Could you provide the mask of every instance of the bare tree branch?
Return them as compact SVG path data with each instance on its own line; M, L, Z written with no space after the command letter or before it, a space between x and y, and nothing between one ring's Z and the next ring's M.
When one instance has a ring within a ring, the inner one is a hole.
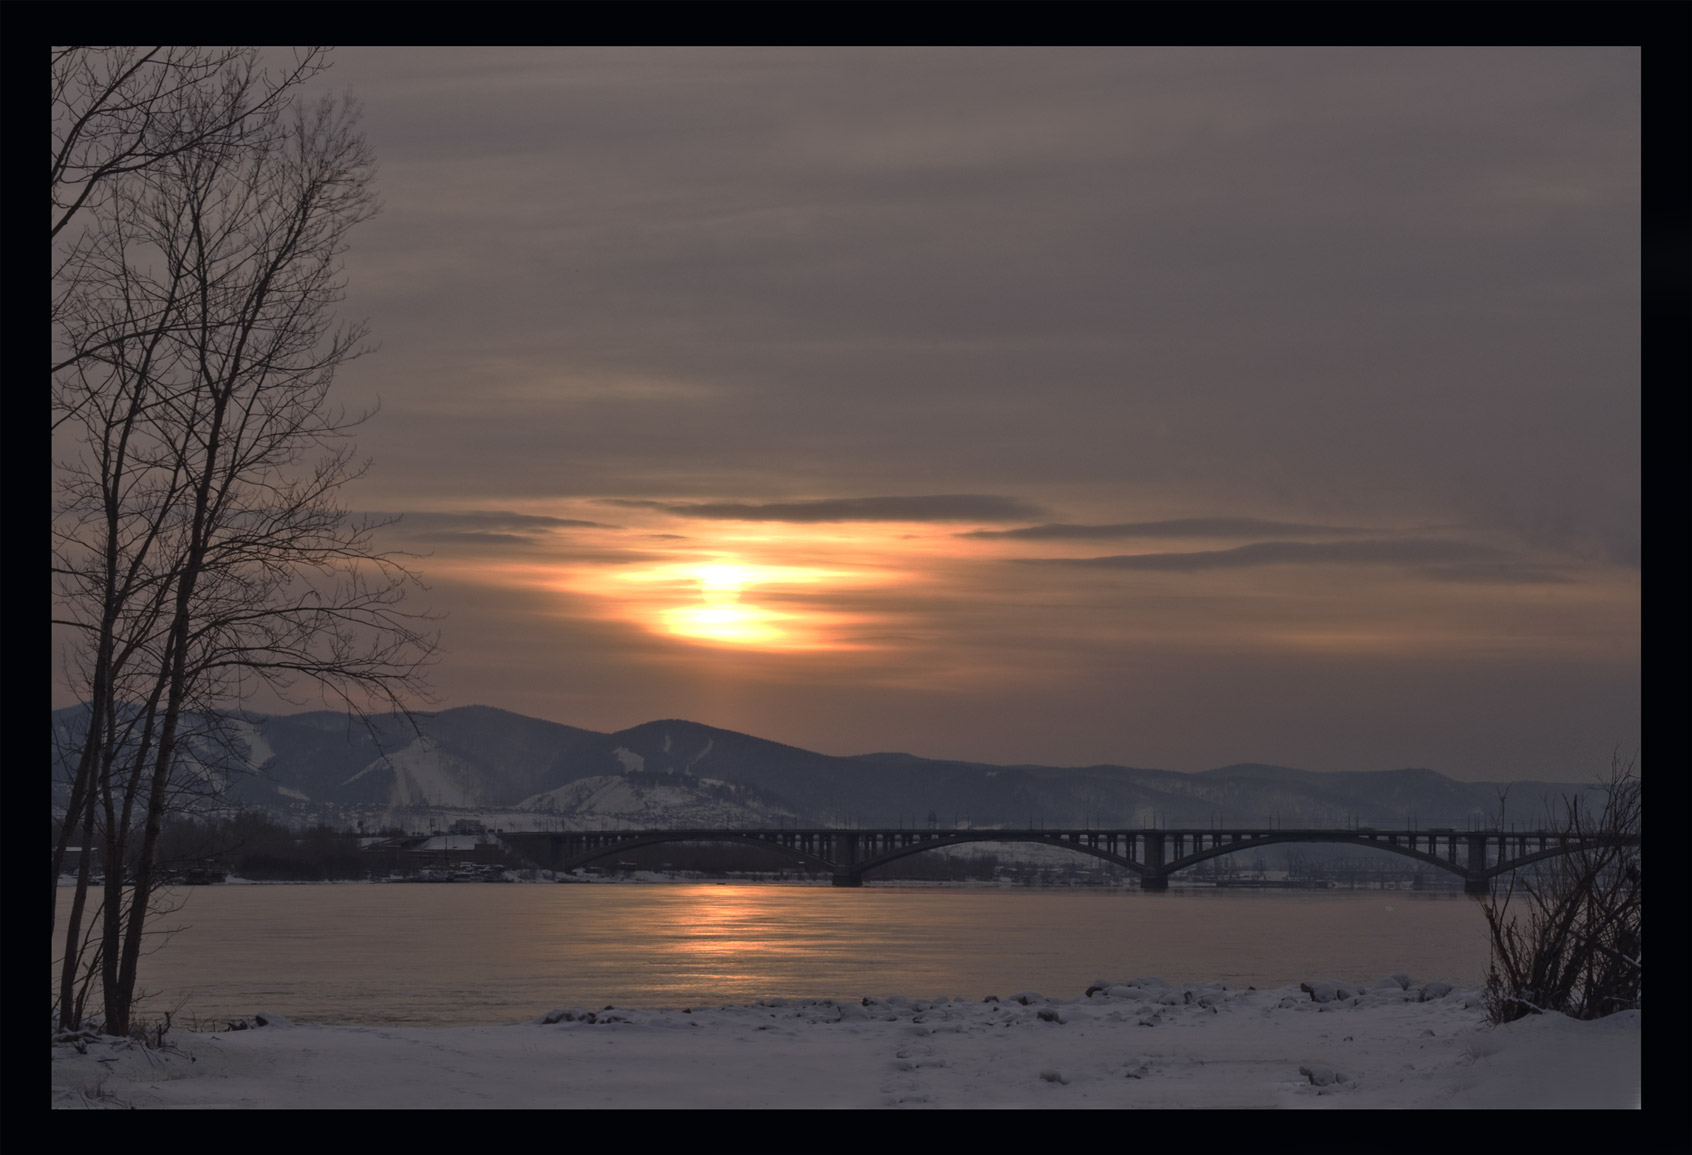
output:
M1639 1006L1642 979L1641 952L1642 933L1639 852L1642 821L1642 794L1633 763L1623 764L1618 754L1601 789L1606 801L1596 816L1582 806L1579 795L1568 796L1547 825L1572 848L1498 882L1482 903L1491 941L1492 960L1487 981L1489 1016L1494 1023L1510 1022L1528 1013L1560 1012L1584 1020Z
M347 233L375 212L374 161L351 100L330 98L302 108L293 90L328 64L324 49L307 50L276 80L257 70L255 49L55 49L53 191L55 250L53 392L55 483L52 553L55 622L62 626L65 669L87 701L87 727L59 744L70 795L54 854L55 883L71 836L102 850L106 880L98 936L81 932L89 854L83 854L58 990L61 1025L73 1027L83 1013L75 982L97 950L107 1031L126 1033L135 999L137 963L159 876L159 842L166 817L204 792L206 761L235 742L220 720L262 683L285 697L301 682L317 685L352 711L399 710L428 693L422 679L436 646L429 616L405 609L406 596L423 588L406 555L379 552L374 538L381 525L352 519L338 495L366 471L349 440L367 415L349 416L329 399L337 369L369 350L365 326L338 321Z

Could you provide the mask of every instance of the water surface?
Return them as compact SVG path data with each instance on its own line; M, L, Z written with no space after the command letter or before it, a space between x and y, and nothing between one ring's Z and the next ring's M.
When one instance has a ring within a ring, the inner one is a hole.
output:
M1271 988L1317 977L1368 981L1403 970L1416 979L1480 985L1487 963L1486 929L1476 902L1459 895L1385 891L1260 891L894 887L848 888L674 883L661 885L231 885L184 888L171 892L184 906L155 924L175 932L141 963L147 1015L174 1008L178 1021L213 1020L269 1010L303 1022L439 1026L493 1024L528 1019L557 1006L677 1007L783 997L947 996L971 999L1034 990L1056 997L1078 997L1092 980L1148 976ZM61 889L61 927L70 892Z

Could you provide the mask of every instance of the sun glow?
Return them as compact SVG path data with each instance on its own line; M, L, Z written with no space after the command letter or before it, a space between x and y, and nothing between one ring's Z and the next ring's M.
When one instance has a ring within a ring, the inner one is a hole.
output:
M698 585L703 605L679 606L663 611L661 617L665 631L678 636L739 645L778 645L787 640L788 632L781 623L791 617L754 606L739 604L743 587L758 579L756 568L744 565L716 563L694 567L691 575Z
M752 563L735 558L662 563L616 573L615 582L622 588L613 594L631 615L656 632L698 643L762 649L852 649L840 630L855 620L853 615L831 611L817 604L815 587L835 588L863 582L865 575L818 567ZM789 599L781 610L764 603Z
M743 565L711 564L698 567L693 571L702 588L707 601L723 597L725 593L736 597L742 586L757 578L756 569Z
M934 596L918 589L949 583L958 554L980 552L977 543L959 544L950 527L904 522L797 524L750 521L700 523L685 518L632 516L619 526L594 525L584 516L572 520L571 532L550 538L563 548L549 564L538 547L493 565L478 559L474 573L480 582L549 588L566 597L560 607L563 614L630 624L667 641L707 648L773 652L860 653L906 647L925 633L913 617L913 606ZM547 508L543 516L596 515L596 509Z
M753 607L708 604L700 607L679 607L662 611L661 619L667 631L678 636L742 645L779 644L788 639L788 633L781 624L783 616Z

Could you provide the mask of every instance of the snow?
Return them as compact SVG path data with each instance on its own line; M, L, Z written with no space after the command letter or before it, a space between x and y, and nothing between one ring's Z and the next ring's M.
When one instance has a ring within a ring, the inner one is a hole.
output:
M344 781L345 786L369 773L390 770L394 777L389 796L389 807L428 805L447 807L469 807L480 801L476 769L463 760L441 752L434 739L424 736L392 754L375 760Z
M1175 986L1153 978L1099 980L1081 996L1056 1000L1031 991L984 1002L896 996L851 1001L768 999L753 1005L659 1009L559 1008L529 1022L502 1026L419 1029L297 1025L271 1010L257 1010L232 1032L168 1035L162 1048L89 1037L53 1044L52 1078L54 1107L232 1108L807 1107L958 1108L1082 1107L1477 1108L1627 1108L1640 1106L1641 1028L1637 1010L1589 1023L1543 1014L1497 1028L1485 1025L1479 992L1393 976L1370 984L1321 979L1276 990L1236 990L1215 982Z
M449 851L471 851L492 840L482 835L436 835L417 845L413 849L420 852Z
M516 812L499 812L482 815L487 824L514 831L545 828L535 816L556 817L556 824L574 829L627 828L650 828L665 822L696 828L729 828L751 824L775 825L771 814L786 816L786 812L751 806L707 793L714 781L702 779L687 781L668 780L654 784L637 783L616 774L578 779L549 791L527 797L517 804Z
M246 719L233 719L232 723L236 733L248 748L247 767L254 772L259 771L275 757L275 753L265 736L260 726Z

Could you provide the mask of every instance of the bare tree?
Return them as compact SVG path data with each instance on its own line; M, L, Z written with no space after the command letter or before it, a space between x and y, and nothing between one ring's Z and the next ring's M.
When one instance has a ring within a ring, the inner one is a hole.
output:
M117 160L91 165L77 198L62 197L55 160L55 223L63 201L82 216L55 285L55 625L65 637L65 674L86 698L87 726L61 759L70 798L53 865L56 878L68 836L80 829L85 848L100 842L106 872L100 935L83 938L79 923L91 878L85 853L64 945L57 1004L62 1027L81 1018L73 978L97 949L107 1031L128 1033L141 943L158 879L157 852L162 824L196 780L215 780L219 753L235 746L217 721L262 683L286 697L303 678L354 711L404 707L434 649L426 618L404 609L404 596L418 584L404 557L375 549L376 524L349 518L337 495L365 471L348 438L367 415L349 416L328 398L337 368L366 350L365 328L336 321L347 233L376 211L372 157L352 102L329 97L309 109L254 82L251 50L190 61L161 49L181 84L144 90L173 110L156 134L144 124L106 149ZM108 50L101 64L80 63L71 75L135 77L127 50ZM109 88L84 85L110 105Z
M132 176L188 153L262 147L277 133L280 116L298 86L328 68L327 48L297 48L292 64L275 75L259 67L255 48L55 46L51 51L51 238L54 244L52 310L53 321L82 290L87 274L100 275L101 261L90 259L90 247L99 245L111 223L107 200ZM67 347L55 341L52 364L55 375L68 363L98 354L112 342L166 322L169 310L152 317L128 317L118 329ZM64 414L55 406L55 429Z
M151 366L173 324L179 324L178 295L186 287L181 268L165 269L166 282L149 281L153 271L130 256L136 242L130 215L113 202L122 193L134 197L136 177L170 160L195 152L261 150L276 138L281 115L299 85L328 67L325 48L297 49L292 64L275 76L259 68L254 48L55 46L51 51L51 176L53 429L81 419L85 427L70 434L91 452L78 455L82 469L60 474L62 510L82 524L54 526L57 540L74 539L104 554L104 566L84 566L79 596L103 604L102 619L78 651L75 680L88 687L90 704L122 700L112 689L135 648L117 645L115 616L120 610L134 614L150 596L156 609L168 584L149 570L154 553L149 537L124 537L122 510L151 499L165 509L175 496L156 473L132 467L133 435L151 400L147 387ZM117 750L116 719L108 716L82 736L70 758L70 814L84 814L98 744ZM72 822L66 821L54 846L53 873L60 871Z
M276 77L258 69L256 48L54 46L51 55L53 129L52 168L52 238L56 238L83 210L98 211L102 192L123 177L178 155L211 147L258 142L274 126L276 114L299 84L329 67L326 48L300 48L292 65Z
M1569 849L1498 880L1483 904L1491 941L1491 961L1487 981L1488 1016L1493 1023L1510 1022L1532 1013L1559 1012L1580 1019L1592 1019L1639 1006L1642 984L1640 857L1642 807L1640 782L1631 763L1623 764L1617 756L1601 789L1604 800L1596 814L1576 794L1563 799L1548 826Z

